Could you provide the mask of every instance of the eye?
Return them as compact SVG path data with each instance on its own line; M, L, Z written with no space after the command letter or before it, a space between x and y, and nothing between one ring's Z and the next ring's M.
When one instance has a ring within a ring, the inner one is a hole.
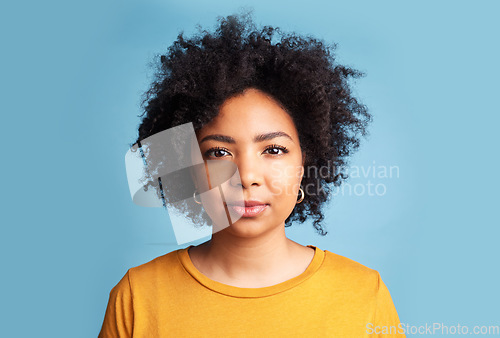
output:
M220 147L216 147L210 149L205 152L205 156L208 157L213 157L217 158L224 157L225 154L229 154L228 150L224 148ZM212 155L213 153L213 156L209 156Z
M271 155L279 156L289 152L289 150L285 147L273 144L273 145L267 147L265 150L266 151ZM283 153L278 153L281 151Z

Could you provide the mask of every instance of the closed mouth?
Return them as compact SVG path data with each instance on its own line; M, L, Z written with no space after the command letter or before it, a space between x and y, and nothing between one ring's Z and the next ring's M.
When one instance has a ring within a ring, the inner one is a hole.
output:
M256 204L258 205L249 206L233 205L229 205L230 208L242 217L253 217L257 216L262 213L262 212L268 208L269 204Z
M269 205L269 203L261 202L263 201L251 200L245 201L241 200L243 201L236 201L227 203L228 206L247 207L246 208L252 207Z

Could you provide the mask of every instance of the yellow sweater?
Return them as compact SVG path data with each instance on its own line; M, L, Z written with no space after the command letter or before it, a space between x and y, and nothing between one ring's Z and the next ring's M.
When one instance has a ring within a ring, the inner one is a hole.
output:
M142 265L129 269L117 285L111 290L102 328L99 337L288 337L380 337L379 332L401 332L390 337L405 337L398 328L399 319L388 290L378 272L337 254L308 245L316 250L310 266L300 275L277 285L259 288L241 288L213 281L198 271L191 261L187 251L189 247L171 252Z

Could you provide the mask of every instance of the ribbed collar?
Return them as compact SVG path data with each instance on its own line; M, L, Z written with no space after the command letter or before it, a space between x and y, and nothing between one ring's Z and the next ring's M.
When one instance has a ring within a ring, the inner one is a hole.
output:
M230 296L245 298L254 298L270 296L290 289L310 278L320 267L324 261L325 253L324 251L312 245L307 245L315 250L314 257L309 265L303 273L293 278L278 284L266 287L258 288L242 288L224 284L213 280L202 274L193 264L189 256L188 251L191 246L177 250L178 257L181 263L187 272L200 283L206 287L216 292Z

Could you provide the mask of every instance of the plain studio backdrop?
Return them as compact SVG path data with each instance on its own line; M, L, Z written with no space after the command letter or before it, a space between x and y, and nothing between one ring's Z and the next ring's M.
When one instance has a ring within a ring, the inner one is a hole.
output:
M354 176L325 209L328 236L320 237L309 222L287 228L288 237L304 245L310 244L348 257L380 272L390 291L402 322L412 326L437 323L450 326L500 325L498 192L499 188L498 131L500 113L497 102L500 52L498 41L500 5L493 1L424 1L409 3L398 1L177 1L56 1L3 3L0 13L1 55L1 120L3 137L1 213L1 336L6 337L95 337L100 330L110 290L129 269L180 247L176 245L167 212L159 208L143 208L133 204L128 188L124 160L128 145L137 137L141 95L150 83L152 72L147 66L156 53L165 52L182 29L189 37L197 24L212 30L217 17L237 13L242 6L252 6L256 24L271 25L337 43L338 61L365 72L367 76L354 82L355 93L374 116L369 135L351 161Z

